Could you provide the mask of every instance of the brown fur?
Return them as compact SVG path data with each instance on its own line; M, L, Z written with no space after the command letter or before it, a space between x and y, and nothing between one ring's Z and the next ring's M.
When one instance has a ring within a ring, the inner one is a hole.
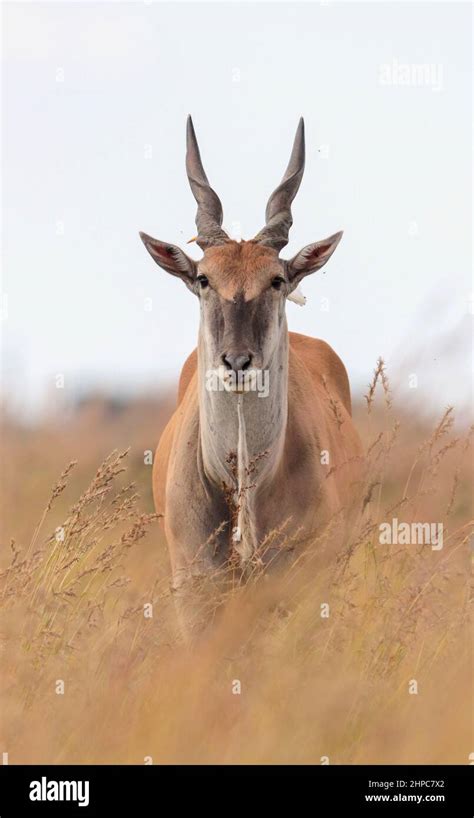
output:
M282 273L281 263L275 250L261 245L254 241L230 241L225 244L207 249L204 258L199 265L199 272L207 276L211 284L223 298L231 301L237 293L243 292L245 301L249 301L257 297L264 289L270 285L273 278Z
M326 342L295 333L289 333L289 412L284 451L275 479L259 491L256 505L259 510L258 527L260 539L291 517L293 529L300 528L303 539L311 535L344 507L360 475L362 449L358 434L352 422L349 384L345 368L338 356ZM156 453L153 476L153 487L156 511L164 515L164 527L169 547L174 574L186 569L192 561L197 542L204 544L219 525L229 518L224 498L205 481L200 461L197 353L195 349L184 363L179 384L178 405L163 434ZM217 554L216 563L227 555L228 531L222 537L221 555ZM330 465L321 465L321 450L330 451ZM189 531L192 530L194 543L190 542Z
M299 122L287 171L266 206L266 225L252 241L233 242L222 229L223 208L203 169L192 120L188 117L186 165L190 185L197 202L197 242L205 254L198 263L177 247L140 233L146 248L157 264L181 280L200 300L201 317L198 346L184 364L179 384L178 405L161 438L154 461L153 488L156 510L163 516L175 587L181 590L196 573L207 573L225 562L230 555L238 557L243 568L256 556L263 559L261 544L270 531L289 526L288 533L301 540L312 538L321 526L344 515L360 473L361 444L351 418L351 404L348 378L341 360L325 342L287 331L285 303L305 276L315 272L327 263L342 237L342 231L308 245L288 261L279 257L292 223L291 205L303 176L305 156L303 119ZM256 376L266 380L262 388L245 389Z

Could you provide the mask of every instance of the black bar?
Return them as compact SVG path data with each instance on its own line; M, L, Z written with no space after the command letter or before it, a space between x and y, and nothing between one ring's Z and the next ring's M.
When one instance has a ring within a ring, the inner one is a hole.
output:
M84 816L135 815L158 815L170 809L215 812L224 818L230 811L263 808L266 815L273 805L295 812L303 803L307 815L319 815L322 807L329 807L348 816L385 814L440 815L473 818L473 771L471 766L161 766L23 766L11 765L0 767L0 818L16 818L23 815ZM30 792L34 797L63 796L63 800L30 800ZM89 782L88 792L85 785L68 784L61 786L59 782Z

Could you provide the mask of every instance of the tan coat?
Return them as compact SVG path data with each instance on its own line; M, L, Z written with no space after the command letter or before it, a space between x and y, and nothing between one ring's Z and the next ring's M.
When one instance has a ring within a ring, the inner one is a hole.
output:
M331 517L346 506L360 474L362 447L351 417L351 400L347 373L339 357L326 342L295 333L289 333L288 417L282 454L272 478L250 490L255 492L256 528L259 542L271 531L289 519L289 534L301 528L301 540L310 537ZM227 525L219 538L220 545L215 556L206 553L199 569L221 563L228 555L230 547L230 515L222 489L210 483L203 470L199 430L200 421L198 391L197 350L193 350L183 367L179 385L178 406L161 437L154 462L153 487L156 510L164 515L164 528L170 552L175 581L179 583L200 547L207 542L217 528L227 521Z

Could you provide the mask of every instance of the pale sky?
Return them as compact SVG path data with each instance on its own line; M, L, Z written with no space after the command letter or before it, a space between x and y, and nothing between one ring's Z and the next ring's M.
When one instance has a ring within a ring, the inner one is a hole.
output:
M224 206L224 227L240 223L243 237L250 238L262 227L266 200L285 170L299 116L306 121L307 159L304 179L293 208L294 224L284 256L289 257L304 245L344 229L344 238L326 268L305 280L306 307L288 304L289 328L327 340L347 365L355 396L361 394L380 354L403 390L414 372L418 377L417 395L434 406L466 401L471 374L470 328L472 321L471 243L471 6L467 3L149 3L37 2L3 4L2 170L3 174L3 311L3 385L18 405L37 407L62 373L67 395L98 388L129 391L158 388L178 377L180 365L194 346L198 327L198 302L181 283L154 265L138 237L139 229L180 246L197 258L200 248L184 245L194 234L195 205L184 170L186 114L192 113L206 171Z

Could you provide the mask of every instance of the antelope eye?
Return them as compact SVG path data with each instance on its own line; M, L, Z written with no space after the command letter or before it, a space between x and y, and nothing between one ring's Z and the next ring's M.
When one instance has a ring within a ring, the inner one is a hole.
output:
M280 290L285 281L282 277L276 277L272 280L271 284L272 288L276 290Z
M197 278L198 283L199 282L201 289L203 289L207 287L209 283L207 277L203 275L199 275Z

